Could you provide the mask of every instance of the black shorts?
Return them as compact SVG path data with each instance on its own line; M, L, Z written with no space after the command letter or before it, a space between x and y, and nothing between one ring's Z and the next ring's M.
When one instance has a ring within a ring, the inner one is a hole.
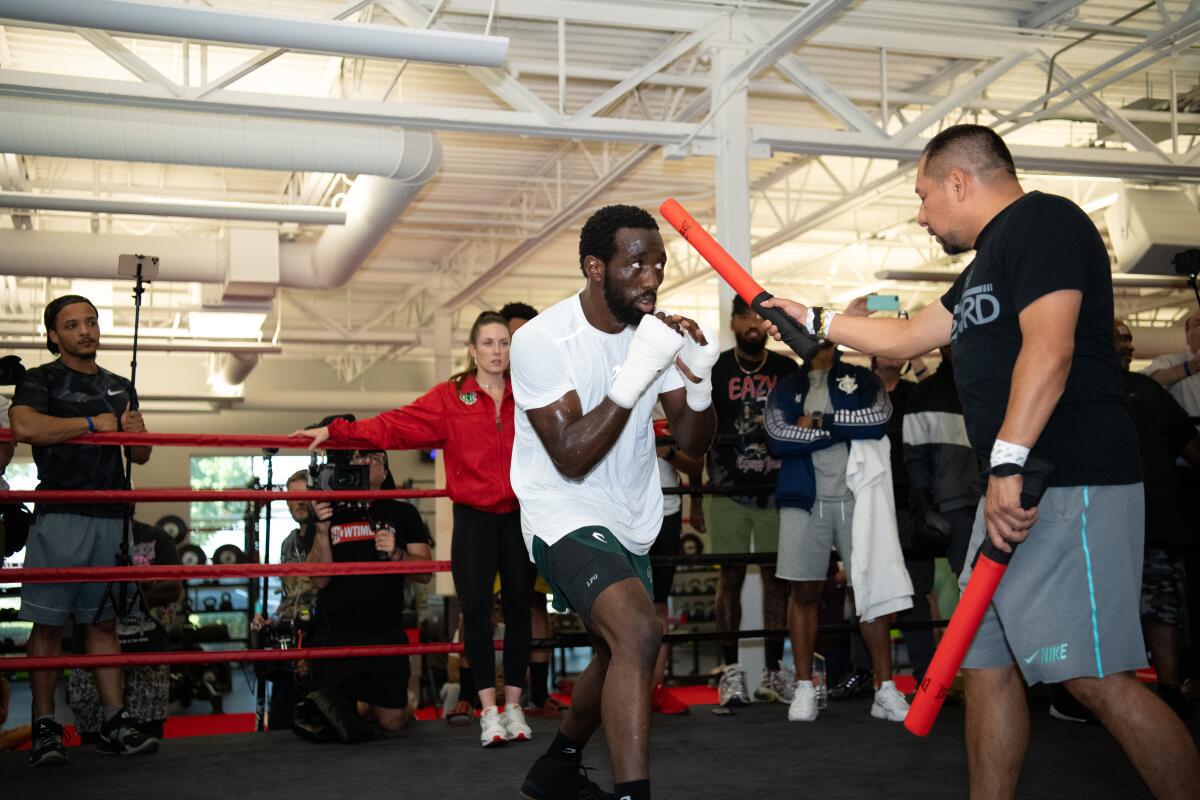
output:
M408 656L341 659L314 659L311 663L312 689L339 689L348 700L362 701L376 707L402 709L409 705L408 690L411 668ZM374 633L333 631L328 625L317 624L310 646L320 647L363 646L405 644L409 641L405 630L402 626Z
M664 517L659 534L649 552L650 557L678 556L680 549L682 522L682 510ZM676 564L664 565L652 564L653 588L653 601L662 604L667 602L672 590L674 578L677 568Z
M554 594L554 608L564 612L568 607L579 615L584 624L588 624L592 605L603 590L622 580L635 577L642 582L648 596L653 597L652 574L648 555L636 555L628 551L606 527L590 526L573 531L548 547L539 537L533 539L533 556L539 572L547 581Z

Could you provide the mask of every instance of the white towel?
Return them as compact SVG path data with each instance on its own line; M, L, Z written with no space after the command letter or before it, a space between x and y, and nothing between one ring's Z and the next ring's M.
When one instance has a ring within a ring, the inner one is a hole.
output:
M852 582L857 613L862 621L872 621L892 613L911 608L913 590L899 542L891 475L890 441L886 437L876 440L853 440L850 445L847 467L847 486L855 498L852 526Z

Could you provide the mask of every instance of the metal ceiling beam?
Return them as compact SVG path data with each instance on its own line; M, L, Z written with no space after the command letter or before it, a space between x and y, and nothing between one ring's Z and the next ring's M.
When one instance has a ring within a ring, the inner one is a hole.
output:
M514 109L535 114L543 120L552 120L558 115L533 92L519 82L506 70L496 65L486 66L466 66L465 72ZM445 32L449 30L444 22L430 21L430 12L420 3L415 0L380 0L378 5L398 20L415 29L426 29Z
M1118 133L1139 151L1156 153L1168 161L1167 155L1139 128L1117 111L1109 106L1093 92L1080 97L1080 102L1101 121ZM1074 76L1059 64L1053 63L1052 79L1064 84L1075 80ZM1051 70L1051 61L1046 59L1045 64L1047 71Z
M572 123L564 119L552 123L523 112L450 107L421 106L325 98L308 98L220 90L199 101L176 98L151 85L0 70L0 96L10 96L82 100L98 103L118 103L257 116L343 122L494 134L659 145L677 144L695 133L695 123L600 117ZM1108 150L1014 146L1013 152L1025 169L1136 179L1196 181L1200 176L1200 165L1175 161L1171 165L1146 154ZM903 145L853 132L803 129L781 126L755 126L754 140L785 152L907 160L918 157L923 141ZM711 141L711 135L700 133L693 138L698 142Z
M1028 13L1020 22L1022 28L1039 29L1051 23L1062 23L1075 18L1078 13L1078 7L1083 4L1084 0L1050 0L1049 2L1045 2L1038 8Z
M890 138L893 142L902 144L913 140L931 126L959 107L964 101L975 98L989 86L1024 61L1032 51L1017 51L992 64L966 83L956 88L935 104L931 106Z
M127 48L106 32L82 28L76 28L76 33L126 70L143 81L161 86L176 96L183 95L183 88Z
M781 56L775 65L776 70L849 128L859 132L882 136L883 131L871 118L796 55L788 53ZM765 40L766 34L762 27L747 19L743 26Z
M614 86L601 94L571 116L573 121L589 118L604 110L647 79L656 74L705 41L719 25L715 20L709 26L683 37L669 45L649 61L629 74Z

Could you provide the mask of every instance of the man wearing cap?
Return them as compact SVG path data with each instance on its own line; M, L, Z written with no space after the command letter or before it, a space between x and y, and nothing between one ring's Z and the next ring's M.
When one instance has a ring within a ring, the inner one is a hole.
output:
M389 561L430 561L429 533L416 507L407 502L385 499L364 503L312 503L315 533L307 559L309 563L332 563ZM312 581L318 592L311 645L321 647L396 645L409 643L403 620L406 578L425 584L431 580L432 573L313 576ZM384 731L399 732L411 721L415 706L408 693L411 671L408 656L347 659L319 659L312 662L312 689L331 694L336 702L366 704L370 718ZM368 467L369 489L396 489L385 451L354 451L350 464Z
M101 336L95 306L83 296L69 295L52 300L43 314L48 348L58 359L27 371L14 394L10 417L15 440L31 445L39 477L38 490L112 490L125 488L125 473L120 447L71 444L67 441L90 432L146 431L131 382L100 367L95 361ZM66 568L115 565L124 533L125 507L119 504L38 504L27 544L24 566ZM33 584L22 586L19 618L33 623L27 646L29 656L61 656L62 629L70 616L84 625L87 654L115 654L120 652L115 623L117 601L104 602L106 583ZM102 708L102 722L97 749L108 754L129 755L155 751L159 740L143 735L123 707L123 680L120 666L93 670ZM58 671L31 670L34 721L30 762L34 767L66 763L62 726L54 720L54 700ZM126 447L131 462L144 465L150 457L150 447ZM123 593L115 590L109 597L120 598Z

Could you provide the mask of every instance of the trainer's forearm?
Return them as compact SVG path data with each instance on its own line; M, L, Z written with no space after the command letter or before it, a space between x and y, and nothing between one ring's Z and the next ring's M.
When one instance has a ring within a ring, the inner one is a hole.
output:
M1177 383L1197 373L1196 365L1200 360L1192 355L1186 360L1175 365L1154 371L1150 376L1163 387L1169 389Z
M1035 445L1063 393L1073 358L1073 342L1053 342L1041 343L1027 338L1022 346L1014 366L1011 387L1004 420L996 438L1031 448Z
M581 479L606 456L619 437L632 411L619 405L607 396L597 407L561 428L556 445L548 451L557 469L568 478Z
M926 353L930 348L922 348L913 334L914 324L912 320L893 318L875 318L848 316L843 314L834 319L829 332L831 341L863 353L897 359L907 360Z

